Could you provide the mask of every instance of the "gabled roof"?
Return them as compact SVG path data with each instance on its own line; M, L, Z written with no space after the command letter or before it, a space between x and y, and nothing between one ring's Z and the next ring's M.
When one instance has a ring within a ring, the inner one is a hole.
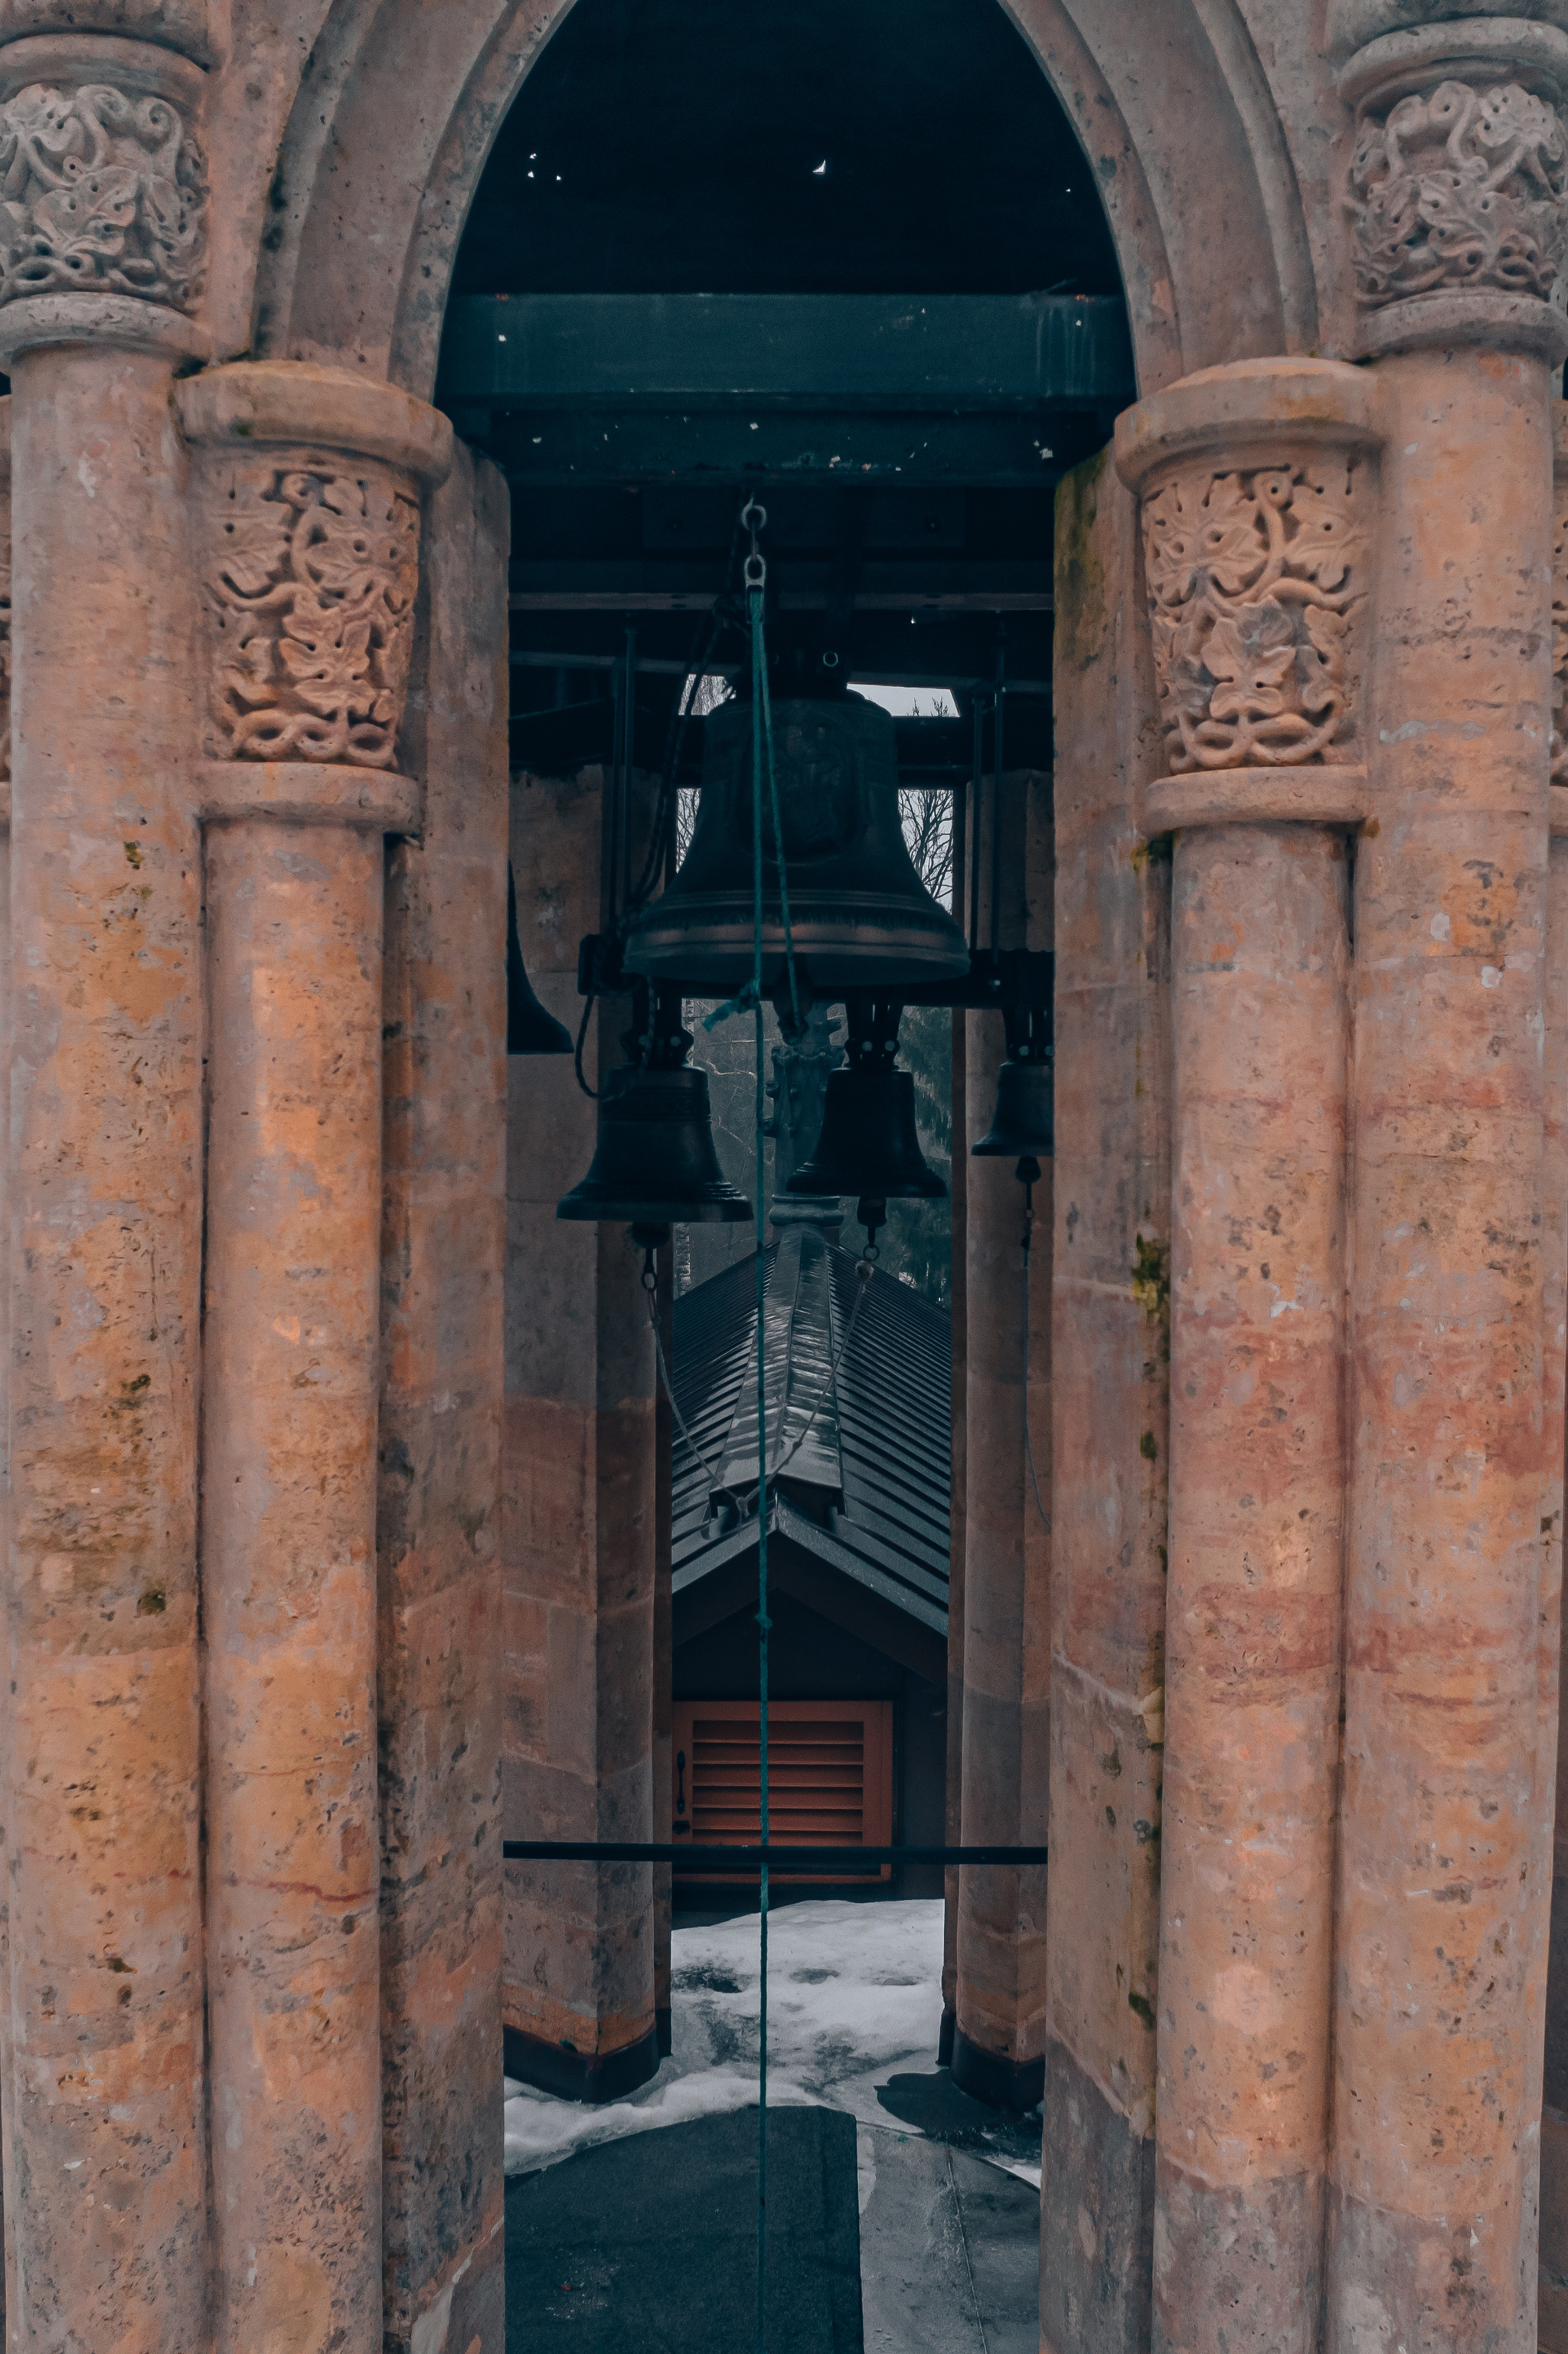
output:
M844 1344L859 1282L856 1259L810 1226L790 1226L765 1250L768 1460L784 1464L771 1498L769 1529L824 1569L945 1642L948 1618L950 1469L950 1318L881 1271L874 1275ZM739 1261L674 1303L674 1394L694 1449L676 1422L673 1441L673 1591L675 1602L756 1552L756 1259Z

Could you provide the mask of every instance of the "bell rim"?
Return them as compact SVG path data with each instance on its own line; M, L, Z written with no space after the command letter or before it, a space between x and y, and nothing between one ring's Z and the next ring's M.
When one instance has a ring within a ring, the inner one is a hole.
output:
M556 1204L556 1220L577 1223L617 1222L653 1225L683 1224L735 1224L755 1220L755 1205L742 1194L727 1201L694 1202L689 1198L662 1202L618 1197L608 1202L577 1197L574 1191Z
M993 1131L969 1147L969 1157L1015 1159L1032 1157L1044 1161L1054 1160L1054 1137L1047 1142L1003 1139L996 1140Z
M857 1183L847 1190L836 1185L831 1191L820 1184L808 1187L799 1182L808 1173L810 1163L788 1179L783 1193L786 1200L814 1201L870 1197L886 1200L938 1200L950 1198L950 1187L933 1172L928 1172L929 1185L912 1181L872 1186Z
M876 894L858 903L865 922L874 923L881 908L900 918L887 924L882 941L846 941L842 910L817 911L809 897L790 904L789 942L797 957L809 963L818 992L834 983L859 988L880 981L926 981L960 977L969 970L969 953L959 927L938 908L936 921L911 915L905 901ZM652 978L668 975L727 988L737 985L753 971L756 952L754 908L735 894L683 900L680 923L644 921L628 938L623 959L628 969ZM785 939L780 904L777 899L763 911L764 959L783 958ZM705 920L710 906L718 920Z
M572 1055L575 1050L575 1042L570 1032L546 1010L541 1009L544 1023L549 1024L548 1044L513 1045L509 1041L506 1047L507 1059L522 1059L543 1055ZM536 1018L530 1014L528 1020L532 1022Z

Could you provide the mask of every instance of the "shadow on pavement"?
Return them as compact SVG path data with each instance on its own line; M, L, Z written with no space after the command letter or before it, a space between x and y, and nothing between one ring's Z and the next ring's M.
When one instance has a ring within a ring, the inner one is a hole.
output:
M1037 2166L1041 2163L1042 2125L1038 2115L1021 2116L980 2104L956 2086L944 2067L932 2073L897 2074L875 2089L878 2103L889 2115L925 2137L996 2157Z
M514 2177L506 2186L507 2354L743 2354L754 2339L757 2195L757 2110L750 2108L599 2145L540 2172ZM863 2354L855 2126L849 2115L822 2107L770 2110L768 2125L768 2354Z

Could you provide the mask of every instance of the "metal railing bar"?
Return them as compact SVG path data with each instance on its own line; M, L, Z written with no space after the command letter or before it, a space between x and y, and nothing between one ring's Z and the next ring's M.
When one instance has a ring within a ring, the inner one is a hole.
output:
M898 1863L1012 1867L1045 1866L1049 1853L1045 1846L916 1846L913 1845L810 1846L778 1843L722 1845L677 1843L503 1840L503 1861L572 1861L599 1863L679 1863L706 1871L743 1872L759 1867L765 1858L771 1871L852 1871L857 1867Z

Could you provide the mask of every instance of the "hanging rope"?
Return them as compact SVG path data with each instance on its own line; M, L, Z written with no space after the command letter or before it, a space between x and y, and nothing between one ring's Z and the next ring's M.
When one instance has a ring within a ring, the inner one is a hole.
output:
M731 1496L739 1510L739 1500L722 1484L721 1469L716 1470L701 1450L685 1420L673 1384L664 1352L657 1305L657 1277L652 1248L647 1250L641 1281L647 1299L660 1378L683 1438L708 1479L710 1493Z
M708 1479L710 1495L727 1498L738 1511L753 1491L749 1482L737 1490L722 1480L722 1464L716 1469L698 1445L681 1409L663 1347L656 1302L657 1278L652 1248L647 1252L641 1282L646 1295L660 1379L683 1440ZM768 1479L775 1483L805 1442L833 1388L852 1339L860 1308L874 1268L863 1257L855 1268L860 1280L826 1373L797 1434L784 1452L774 1463ZM775 1435L776 1442L781 1446L789 1405L787 1389L780 1405Z
M758 1422L758 1522L759 1744L759 1934L758 2189L756 2317L756 2354L766 2354L768 1960L769 1797L768 1730L768 1445L766 1395L766 1264L764 1255L765 1033L762 998L764 895L763 817L763 768L765 737L791 1001L799 1020L776 779L773 774L770 711L765 723L767 682L763 617L767 565L758 545L758 532L766 525L766 510L748 499L740 517L752 540L743 571L751 634L753 699L753 847L754 937L751 988L755 1044L757 1418Z
M874 1267L864 1257L857 1263L856 1275L859 1279L850 1310L826 1374L801 1426L787 1450L775 1464L772 1477L777 1480L803 1445L835 1384L858 1318L860 1305L868 1288ZM777 1436L781 1445L789 1402L787 1390L781 1400Z

